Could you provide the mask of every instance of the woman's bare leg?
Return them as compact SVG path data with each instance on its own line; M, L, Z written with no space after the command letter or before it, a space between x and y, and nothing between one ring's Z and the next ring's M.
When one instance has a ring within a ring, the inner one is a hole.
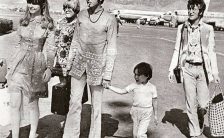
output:
M14 92L10 93L10 100L11 114L11 118L12 134L12 138L19 138L20 120L21 121L20 107L21 107L22 96L21 92Z
M35 100L29 104L30 116L30 121L31 127L30 131L29 138L34 138L36 137L36 133L38 125L39 117L40 113L39 112L38 99Z

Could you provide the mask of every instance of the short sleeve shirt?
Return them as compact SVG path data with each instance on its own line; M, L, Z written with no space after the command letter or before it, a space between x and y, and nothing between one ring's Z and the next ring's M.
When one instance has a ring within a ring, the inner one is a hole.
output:
M153 98L157 98L157 93L156 86L155 86L152 84L148 82L147 84L141 84L133 83L129 85L125 88L128 93L131 92L133 92L133 106L140 107L152 107L152 100Z
M149 82L146 84L141 84L133 83L129 85L125 88L127 92L133 92L133 106L140 107L152 107L152 100L153 98L157 98L157 93L156 86L155 86Z

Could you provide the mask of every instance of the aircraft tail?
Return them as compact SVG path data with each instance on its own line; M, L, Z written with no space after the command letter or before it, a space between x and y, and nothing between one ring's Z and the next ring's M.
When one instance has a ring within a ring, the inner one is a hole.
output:
M210 0L204 0L204 1L206 5L205 14L207 12L210 4Z

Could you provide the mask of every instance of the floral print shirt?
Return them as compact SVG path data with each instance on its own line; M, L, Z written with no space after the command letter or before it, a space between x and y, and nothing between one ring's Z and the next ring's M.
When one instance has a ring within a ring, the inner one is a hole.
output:
M74 32L75 27L76 19L68 23L68 21L65 17L57 22L57 24L55 32L55 44L57 47L56 62L63 68L65 68L67 64L68 54L69 56L69 51L70 47Z

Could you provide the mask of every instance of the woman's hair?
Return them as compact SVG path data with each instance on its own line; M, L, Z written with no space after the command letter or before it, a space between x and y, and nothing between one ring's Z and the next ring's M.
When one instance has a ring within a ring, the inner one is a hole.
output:
M142 63L137 64L134 68L133 72L135 73L136 68L138 70L138 74L141 75L147 76L148 77L147 80L150 80L152 77L152 66L149 64L144 62L140 62Z
M65 8L69 7L73 9L72 10L74 11L74 13L78 14L80 10L80 4L79 0L66 0L63 4L63 9L65 12Z
M42 19L41 20L41 27L46 29L47 28L52 30L54 27L53 20L50 15L49 10L49 5L47 0L27 0L27 3L31 3L35 5L39 5L40 7ZM28 6L27 6L24 17L20 19L20 25L23 26L28 26L30 21L30 15L29 11Z
M206 5L204 1L205 0L189 0L187 6L188 9L193 8L191 7L198 6L199 8L199 15L202 19L205 9L206 9Z

